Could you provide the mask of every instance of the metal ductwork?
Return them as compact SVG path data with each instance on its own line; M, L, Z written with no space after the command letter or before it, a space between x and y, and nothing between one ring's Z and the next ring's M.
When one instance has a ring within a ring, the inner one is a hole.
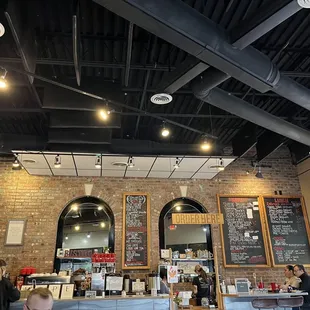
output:
M305 108L310 110L310 90L288 78L282 76L277 68L266 55L250 46L241 50L230 43L227 33L210 20L180 0L125 0L93 0L108 9L140 26L145 29L180 48L204 62L225 73L218 73L219 80L223 81L231 76L259 91L264 93L271 90ZM301 9L297 2L292 2L292 6L296 5L296 12Z
M241 99L229 94L221 89L215 88L209 91L208 88L204 90L200 82L193 85L194 95L199 99L210 104L228 112L274 132L298 142L310 146L310 132L275 116L264 111L253 105L252 105Z

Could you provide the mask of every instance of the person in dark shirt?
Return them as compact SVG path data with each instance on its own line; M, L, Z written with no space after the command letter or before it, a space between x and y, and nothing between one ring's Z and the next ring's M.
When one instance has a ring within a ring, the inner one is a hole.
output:
M301 279L300 287L299 289L308 293L308 295L306 296L304 296L304 305L300 308L303 310L310 310L310 276L307 274L303 265L295 265L294 268L294 275Z
M194 293L196 296L197 306L201 306L201 302L202 298L209 298L210 296L210 292L211 280L207 275L206 273L200 265L196 265L198 266L195 266L195 272L197 275L193 280L192 285L193 283L194 289Z
M167 269L161 269L160 272L160 279L161 277L160 286L160 293L163 294L170 294L170 288L168 287L167 278Z
M0 310L8 310L10 306L10 302L13 302L19 300L20 296L20 292L15 288L13 286L9 280L8 279L4 277L6 269L6 263L4 260L0 260Z

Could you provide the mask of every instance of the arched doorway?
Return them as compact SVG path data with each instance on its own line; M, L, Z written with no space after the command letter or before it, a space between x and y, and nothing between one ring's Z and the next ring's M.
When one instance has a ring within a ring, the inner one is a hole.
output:
M99 252L107 251L114 252L114 243L115 229L114 216L112 211L108 204L99 198L91 196L82 196L71 201L66 205L61 214L58 221L58 226L56 244L56 249L54 267L57 271L64 268L66 263L70 266L74 263L80 266L90 263L90 259L80 259L76 258L74 262L67 260L57 258L57 249L67 249L82 250L99 249Z
M173 200L166 204L160 213L159 222L159 233L160 249L171 248L176 251L191 247L196 251L199 249L213 252L211 230L210 225L180 225L180 227L170 227L172 223L171 222L172 213L207 213L207 210L198 202L193 199L184 197L180 197Z

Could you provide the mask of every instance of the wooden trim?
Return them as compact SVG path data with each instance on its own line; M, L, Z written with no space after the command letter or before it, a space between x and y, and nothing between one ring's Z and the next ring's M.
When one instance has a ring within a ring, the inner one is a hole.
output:
M310 243L310 228L308 215L304 200L304 197L300 195L267 195L265 196L261 196L262 205L263 207L266 225L266 228L268 236L268 243L271 256L271 259L272 267L276 267L283 268L287 266L287 264L276 264L275 262L270 232L270 228L269 226L267 213L266 211L265 200L264 198L294 199L295 198L300 199L306 229L309 245ZM302 264L306 267L310 267L310 264Z
M267 264L261 265L237 265L227 264L226 261L225 245L224 238L224 230L223 225L220 225L220 233L221 237L222 251L224 267L227 268L263 268L270 267L271 265L270 258L268 250L268 245L265 226L264 214L262 210L262 205L260 201L260 196L258 195L225 195L217 194L217 200L219 213L223 213L221 209L220 198L256 198L258 203L260 220L261 224L261 228L264 248L266 259Z
M150 269L150 259L151 237L151 222L150 201L150 197L149 193L143 192L127 192L123 193L123 218L122 225L123 223L122 232L122 269L127 270L131 270L136 269L134 270L143 269ZM126 197L129 196L136 196L134 195L145 196L146 196L147 216L147 265L143 266L125 266L126 241Z

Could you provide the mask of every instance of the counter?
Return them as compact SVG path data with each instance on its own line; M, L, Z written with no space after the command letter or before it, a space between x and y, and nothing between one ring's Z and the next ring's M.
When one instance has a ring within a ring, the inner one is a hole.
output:
M103 298L90 299L82 298L77 298L66 300L55 300L54 303L53 310L108 310L126 310L130 309L141 310L170 310L170 301L169 297L163 297L161 296L155 297L148 295L136 297L128 297L114 296ZM12 303L10 309L22 310L25 300L21 300L17 302Z
M307 293L261 293L263 294L257 293L259 294L222 294L224 310L256 310L252 307L251 303L253 299L266 298L276 298L278 299L283 298L287 298L295 296L304 296L309 294ZM290 308L286 308L286 310L292 309ZM282 308L278 308L276 309L280 309Z

